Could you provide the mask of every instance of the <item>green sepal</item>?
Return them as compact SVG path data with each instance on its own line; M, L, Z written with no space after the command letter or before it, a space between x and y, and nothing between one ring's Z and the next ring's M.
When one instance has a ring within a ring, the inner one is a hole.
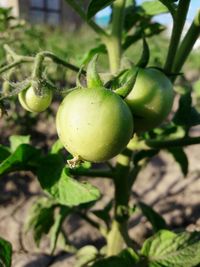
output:
M98 73L96 68L96 64L98 56L99 55L95 55L89 63L87 69L87 76L86 74L87 82L87 87L90 88L101 88L103 87L103 83Z
M149 61L150 56L150 52L148 44L144 36L143 37L143 49L141 57L139 61L136 65L137 66L141 68L145 68L147 65Z
M81 66L76 78L76 88L80 88L84 87L82 84L81 79L81 75L82 77L84 65Z
M135 83L136 79L139 69L138 67L133 67L135 68L130 69L127 74L129 78L128 79L126 83L121 87L115 90L115 93L119 95L124 98L130 93Z

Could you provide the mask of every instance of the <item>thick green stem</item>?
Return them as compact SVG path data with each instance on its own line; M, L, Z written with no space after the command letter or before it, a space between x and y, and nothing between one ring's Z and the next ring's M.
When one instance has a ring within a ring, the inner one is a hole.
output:
M113 9L112 28L111 34L110 36L103 39L108 51L109 61L111 73L115 73L119 70L120 66L122 49L122 35L124 19L124 12L125 4L126 0L116 0L113 4Z
M176 55L172 71L176 73L180 72L181 69L191 51L194 45L200 34L200 10L198 10L198 12L194 19L194 20L191 25L180 46Z
M44 60L44 56L42 52L40 53L38 53L35 58L35 63L33 68L32 77L34 79L41 79L42 77L42 72L43 70L42 65Z
M109 170L99 169L70 169L70 173L73 175L83 176L92 177L96 177L109 178L113 178L114 174L113 171Z
M128 228L127 224L129 216L128 215L128 210L129 194L130 190L129 185L129 178L128 180L131 158L132 152L127 149L117 157L116 171L114 179L115 191L115 199L114 218L111 229L108 235L107 244L107 255L109 256L118 254L126 245L130 245L130 240L128 236Z
M185 22L189 6L190 2L190 0L180 0L179 3L176 13L174 17L172 34L169 47L168 53L164 69L165 69L166 73L171 73L172 68L177 50L180 40L182 32Z
M161 141L157 140L147 140L145 144L151 148L155 148L160 149L165 148L180 147L187 146L191 145L198 144L200 143L200 137L189 137L185 138L181 138L173 140L165 140Z

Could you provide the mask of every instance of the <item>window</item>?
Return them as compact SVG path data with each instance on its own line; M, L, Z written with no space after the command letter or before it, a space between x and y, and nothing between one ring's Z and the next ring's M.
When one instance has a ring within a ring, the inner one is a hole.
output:
M52 25L58 25L60 22L61 9L61 5L60 0L31 0L30 3L30 20L35 23L41 23L39 24L46 23Z

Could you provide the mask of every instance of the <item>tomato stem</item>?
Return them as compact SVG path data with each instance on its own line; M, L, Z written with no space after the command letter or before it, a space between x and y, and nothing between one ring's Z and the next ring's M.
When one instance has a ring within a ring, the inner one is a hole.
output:
M112 26L112 30L110 36L103 39L104 42L107 48L111 73L115 73L119 70L120 66L122 50L122 35L124 20L124 12L126 0L116 0L113 4L113 11Z
M169 47L166 61L164 69L165 69L166 73L168 73L170 74L171 72L175 57L179 44L182 32L186 19L187 13L189 8L190 0L180 0L178 6L177 10L174 16L172 33Z
M199 9L192 23L183 40L180 45L179 49L176 55L172 71L175 73L181 72L180 71L183 65L191 51L195 43L199 36L200 32L200 9Z
M127 211L128 207L130 189L129 186L129 179L128 179L132 154L133 153L129 149L125 149L122 153L118 155L115 170L114 182L115 188L115 198L114 217L110 232L109 231L107 242L108 243L107 248L107 255L109 256L118 254L122 250L125 245L130 245L128 234L128 227L127 225L129 216Z

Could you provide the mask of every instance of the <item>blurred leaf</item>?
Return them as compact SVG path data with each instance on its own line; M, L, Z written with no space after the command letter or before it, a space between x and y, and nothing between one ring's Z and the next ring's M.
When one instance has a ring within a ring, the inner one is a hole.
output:
M185 125L188 126L190 125L191 115L191 107L192 103L191 92L189 92L185 94L180 96L179 102L179 106L174 116L173 121L175 124L185 126Z
M67 215L69 215L72 211L72 209L68 207L61 206L58 214L56 214L53 226L52 226L50 234L50 244L51 254L53 254L55 250L58 239L58 237L60 233L62 225Z
M200 113L193 107L192 106L192 101L191 92L187 92L187 93L180 96L179 102L179 106L173 118L173 122L178 125L180 125L189 128L192 126L195 126L200 124Z
M68 169L64 168L64 163L61 155L57 154L53 154L43 158L39 161L41 162L37 172L38 174L38 178L43 189L43 190L47 192L55 199L61 204L69 206L76 206L80 204L96 200L100 197L100 193L98 189L88 183L82 183L70 177L68 173Z
M61 142L59 138L53 145L50 151L50 154L56 154L63 148L63 144Z
M109 226L109 225L111 221L111 217L109 213L111 211L112 207L112 201L111 201L102 209L96 210L92 210L92 213L99 218L104 221L107 226Z
M179 1L177 0L159 0L161 3L167 7L173 18L174 18L177 6L174 2Z
M91 266L93 267L136 267L136 265L135 265L138 261L138 257L136 253L130 248L128 248L123 250L122 249L121 253L116 256L112 256L98 261Z
M0 239L0 267L11 267L12 255L12 248L11 244L7 241L1 238Z
M0 163L8 157L10 156L10 152L9 148L0 144Z
M191 233L185 232L177 234L166 230L161 230L153 236L146 240L143 245L141 252L142 255L146 257L146 262L148 262L148 266L155 267L193 267L200 263L200 232L195 232Z
M143 38L143 35L146 39L146 37L150 37L154 35L157 35L162 32L165 28L164 26L159 23L153 22L155 23L148 23L142 27L138 28L132 35L127 35L125 38L124 42L122 46L124 50L125 50L134 43L138 41Z
M168 13L169 11L167 7L163 4L157 0L153 0L151 1L146 1L141 4L141 7L144 9L145 13L151 16L159 15L160 14L164 13Z
M129 4L126 4L125 10L124 13L124 29L127 33L134 25L136 25L137 22L141 20L141 13L144 13L141 8L135 5L135 1L133 1L131 0Z
M30 135L23 136L21 135L12 135L12 137L11 135L9 139L10 143L11 151L14 152L17 148L19 146L22 144L30 144Z
M98 250L96 249L97 248L91 245L86 245L88 246L85 246L80 249L79 250L76 255L76 262L74 267L82 267L87 266L87 264L93 261L94 261L98 254Z
M112 4L115 0L100 0L102 1L96 0L90 0L90 1L87 12L87 18L90 19L96 15L99 11Z
M14 153L12 154L3 161L1 162L0 167L0 175L1 175L7 172L10 172L18 170L24 170L28 169L29 171L33 166L33 168L37 165L41 155L41 151L27 144L23 144L19 146L18 146Z
M151 224L153 228L154 232L156 232L162 229L167 229L167 226L165 221L162 216L161 216L154 210L148 205L142 202L139 202L139 206L142 212L142 213L147 219Z
M189 164L187 156L183 149L184 148L177 147L179 148L173 148L167 149L169 153L171 153L174 158L178 164L179 164L181 169L184 176L186 176L188 172L188 164Z
M154 149L150 149L148 150L141 150L134 155L134 164L137 165L138 165L138 163L142 160L146 158L151 158L159 153L159 150Z
M35 203L34 204L31 209L26 226L26 231L31 230L33 230L33 234L35 242L39 247L40 243L41 239L44 234L48 234L51 228L54 223L54 216L55 202L47 198L41 198Z

